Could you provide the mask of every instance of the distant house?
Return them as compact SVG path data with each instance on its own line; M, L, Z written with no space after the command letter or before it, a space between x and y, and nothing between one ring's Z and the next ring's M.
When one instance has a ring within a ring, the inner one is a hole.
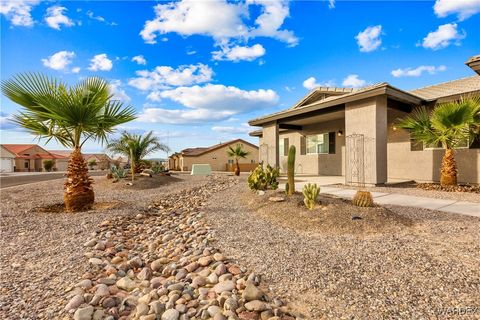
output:
M320 87L311 91L297 103L288 109L251 120L248 124L261 128L250 134L259 138L260 152L260 160L285 170L289 145L295 145L297 149L295 173L309 175L344 176L346 184L362 178L366 184L374 185L396 180L439 181L440 175L439 170L444 152L440 146L423 144L411 139L409 132L395 127L397 120L406 116L421 104L431 109L438 103L459 100L462 96L480 95L480 76L475 75L413 90L402 90L384 82L361 88L344 88ZM456 152L456 158L459 182L480 183L480 140L478 137L462 143ZM474 56L465 63L480 74L480 56Z
M204 147L188 148L173 154L169 158L168 166L170 170L185 171L190 171L193 164L210 164L213 171L233 171L234 167L234 160L228 157L227 152L229 146L235 147L238 144L242 145L242 149L250 153L245 159L238 160L242 171L248 171L253 169L258 165L257 161L258 157L258 147L255 145L242 139L237 139L223 143L222 143L209 147Z
M0 172L12 172L14 171L15 163L15 154L11 152L3 146L0 146Z
M82 153L83 156L89 168L93 168L94 170L99 169L103 170L111 168L110 167L110 165L113 161L109 156L103 153ZM51 150L50 152L54 154L58 154L64 156L68 158L70 157L71 151L69 150ZM94 160L96 164L92 166L88 165Z
M58 154L52 153L35 144L2 144L1 146L14 156L13 171L22 172L39 172L44 171L44 161L51 160L54 162L53 171L66 171L68 164L68 157Z

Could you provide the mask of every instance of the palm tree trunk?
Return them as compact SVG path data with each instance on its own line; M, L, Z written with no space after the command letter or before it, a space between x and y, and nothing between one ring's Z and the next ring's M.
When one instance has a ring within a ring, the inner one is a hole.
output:
M88 172L87 164L82 155L80 148L75 148L70 157L67 174L67 180L64 187L64 202L67 211L74 212L87 210L92 208L94 201L94 192L92 186L92 179L89 177Z
M446 148L444 156L442 160L441 173L440 184L443 186L452 185L456 185L457 183L457 173L456 162L454 156L454 150L449 148Z
M238 158L236 160L235 175L238 176L240 175L240 169L239 165Z

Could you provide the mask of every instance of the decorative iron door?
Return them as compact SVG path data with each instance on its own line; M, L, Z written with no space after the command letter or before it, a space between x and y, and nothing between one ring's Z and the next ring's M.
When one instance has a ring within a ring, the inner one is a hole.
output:
M363 134L353 134L346 137L346 149L345 156L346 154L345 164L346 168L345 173L345 183L348 185L356 185L362 187L365 185L365 168L364 163L365 155L365 139Z

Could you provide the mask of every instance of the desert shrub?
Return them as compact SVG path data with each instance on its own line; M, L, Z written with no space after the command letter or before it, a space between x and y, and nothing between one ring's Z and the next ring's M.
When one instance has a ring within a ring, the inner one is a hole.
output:
M117 166L112 166L110 169L111 172L115 182L121 179L126 178L127 174L127 173L123 168L115 167Z
M96 165L97 165L97 161L94 159L90 160L88 163L88 167L89 165L90 170L93 170Z
M43 164L45 171L50 172L52 171L54 165L54 161L52 160L45 160L44 159Z
M155 165L151 167L151 171L152 170L154 174L157 174L162 172L166 170L165 169L163 165Z
M274 190L278 188L278 184L277 179L280 173L278 168L274 168L269 165L267 165L265 169L260 165L252 171L247 180L249 188L252 190L261 190L274 189Z

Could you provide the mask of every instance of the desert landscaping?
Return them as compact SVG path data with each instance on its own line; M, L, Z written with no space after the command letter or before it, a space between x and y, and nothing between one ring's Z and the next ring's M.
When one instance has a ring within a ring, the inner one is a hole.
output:
M437 317L453 306L474 306L479 301L480 265L480 234L478 218L405 207L358 207L336 197L320 194L317 205L312 211L304 207L300 192L288 198L282 190L254 192L247 187L246 176L235 177L224 174L202 177L179 174L138 177L133 186L127 185L127 179L115 183L104 177L95 177L96 204L92 210L78 213L64 213L60 201L63 179L2 189L2 238L1 275L2 297L0 308L1 318L32 319L62 318L85 319L273 319L374 318L382 317L401 318ZM285 199L276 203L272 198Z

